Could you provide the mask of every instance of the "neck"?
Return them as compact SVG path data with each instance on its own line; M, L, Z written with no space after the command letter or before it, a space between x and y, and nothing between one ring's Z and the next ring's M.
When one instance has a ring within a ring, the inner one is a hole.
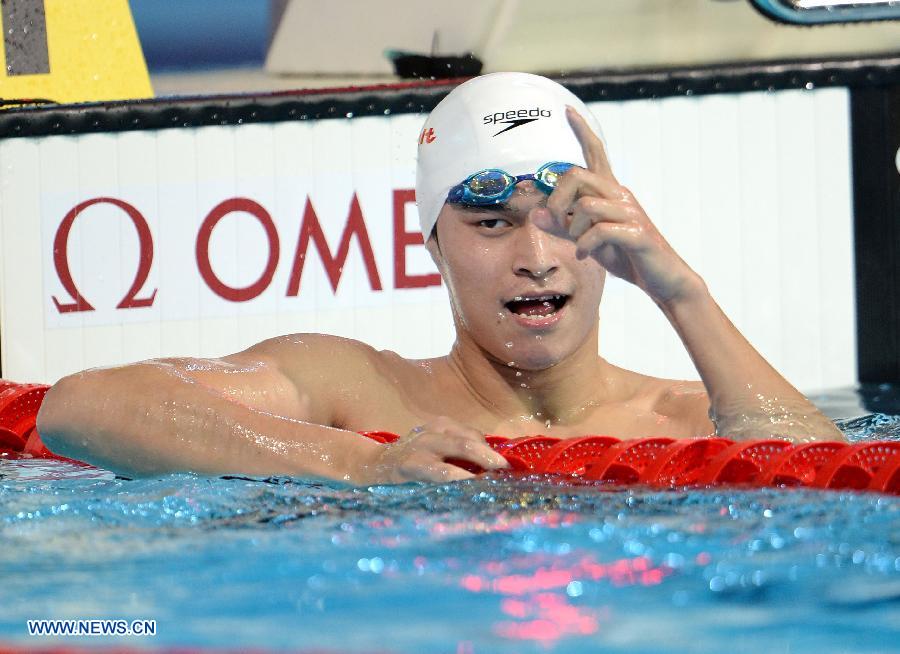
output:
M613 395L622 394L615 381L615 367L598 356L598 327L596 326L583 343L567 358L542 369L528 370L498 359L485 351L463 330L457 330L457 339L447 359L451 368L468 392L485 408L500 421L530 420L564 426L583 420L592 409L615 399Z

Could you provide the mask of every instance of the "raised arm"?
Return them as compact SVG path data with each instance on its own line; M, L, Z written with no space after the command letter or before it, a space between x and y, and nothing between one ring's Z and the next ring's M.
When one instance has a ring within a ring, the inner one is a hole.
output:
M90 370L64 378L49 390L38 417L38 430L50 449L132 477L184 470L205 473L286 474L323 477L356 482L369 482L364 463L377 456L379 445L354 433L330 427L332 403L327 384L300 385L283 372L279 359L287 348L299 361L292 362L293 367L306 367L311 381L329 373L323 367L326 349L330 368L334 367L339 344L321 342L328 337L310 336L306 342L292 348L280 338L219 360L189 359L154 360L120 367Z
M579 256L592 256L610 272L643 289L664 312L682 340L699 373L709 397L682 383L666 400L669 405L680 405L673 411L696 426L696 436L709 434L712 420L717 434L742 439L785 437L796 440L845 439L836 426L783 377L745 339L716 304L702 279L683 261L661 235L632 194L615 179L601 141L575 111L569 107L568 119L582 146L589 169L572 169L562 178L547 204L555 219L564 226L577 245Z

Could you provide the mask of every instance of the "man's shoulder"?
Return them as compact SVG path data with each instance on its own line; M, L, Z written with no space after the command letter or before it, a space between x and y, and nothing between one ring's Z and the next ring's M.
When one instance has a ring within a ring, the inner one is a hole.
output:
M371 357L377 354L377 351L366 343L349 338L317 333L294 333L275 337L259 342L241 354L266 358L276 362L283 367L295 364L307 365L320 360L325 361L352 360Z
M706 389L703 383L699 381L680 380L652 377L647 386L648 393L654 398L655 408L658 413L671 414L671 410L679 408L687 402L708 402L708 397Z
M701 381L693 381L660 379L659 391L654 408L654 412L668 417L677 422L686 425L693 436L708 436L715 433L715 427L709 417L710 402L707 390Z
M645 406L649 405L655 409L662 407L671 402L677 402L686 397L694 398L701 394L705 395L706 391L702 382L698 382L663 378L645 374L616 366L612 366L617 375L618 383L623 390L623 399L632 402Z
M386 365L408 363L398 355L389 351L380 351L366 343L355 339L319 333L298 333L275 337L259 343L247 350L247 354L267 358L284 371L305 374L315 371L323 375L352 376L357 377L375 374Z
M687 413L694 413L708 406L709 400L705 385L700 381L694 381L671 379L656 377L622 369L630 389L630 401L650 409L658 414L673 417L682 416Z

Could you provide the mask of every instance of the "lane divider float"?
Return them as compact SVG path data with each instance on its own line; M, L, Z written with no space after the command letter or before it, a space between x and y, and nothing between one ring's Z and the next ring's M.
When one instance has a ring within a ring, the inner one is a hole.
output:
M900 442L872 441L851 444L839 442L814 442L797 444L779 439L736 441L727 438L677 439L661 437L622 440L611 436L595 435L564 439L543 435L513 438L488 435L485 440L510 463L510 470L503 473L551 475L575 484L639 485L658 489L715 486L765 486L863 490L900 495ZM0 459L51 458L86 466L90 464L54 454L44 445L36 429L36 417L48 386L36 384L18 384L0 379ZM360 434L380 443L389 444L399 440L397 434L381 431L367 431ZM451 463L474 473L485 471L468 461L447 459Z

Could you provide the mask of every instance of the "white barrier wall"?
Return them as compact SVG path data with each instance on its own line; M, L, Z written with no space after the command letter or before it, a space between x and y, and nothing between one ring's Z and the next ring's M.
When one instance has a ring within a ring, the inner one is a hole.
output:
M220 356L283 332L314 331L348 336L416 358L445 354L454 337L446 294L418 234L413 196L416 142L423 115L394 116L13 139L0 142L0 249L0 342L4 378L48 382L83 368L172 355ZM702 275L729 316L757 348L796 385L807 390L855 382L854 289L848 98L845 88L590 104L604 127L614 167L682 257ZM610 278L601 308L601 353L615 363L661 377L698 378L682 345L662 314L638 289Z

